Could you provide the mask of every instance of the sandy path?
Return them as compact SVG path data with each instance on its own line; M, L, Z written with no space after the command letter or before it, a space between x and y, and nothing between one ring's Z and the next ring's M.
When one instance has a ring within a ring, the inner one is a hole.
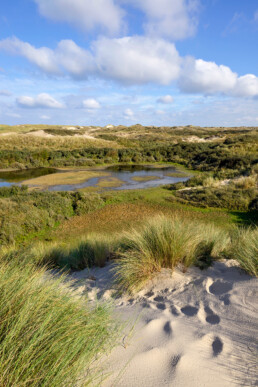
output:
M169 270L164 270L138 295L129 299L124 297L115 300L115 312L127 323L121 343L113 350L111 354L103 359L103 381L100 386L143 387L171 386L182 387L202 387L257 386L256 370L257 352L257 331L258 323L257 308L258 280L242 272L233 261L217 262L209 270L202 271L193 267L185 274L178 270L171 276ZM110 282L112 264L102 269L85 270L72 276L78 280L79 290L88 292L89 299L93 301L101 297L109 299L112 293ZM92 274L97 280L87 279Z

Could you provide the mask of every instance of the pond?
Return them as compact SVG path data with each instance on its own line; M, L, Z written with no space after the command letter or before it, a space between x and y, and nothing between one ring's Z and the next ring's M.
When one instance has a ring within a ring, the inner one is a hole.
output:
M32 170L9 172L0 172L0 186L8 186L25 184L32 188L40 190L59 191L91 190L93 191L116 190L140 189L160 186L188 180L190 176L185 172L179 170L172 166L122 165L117 165L105 168L91 168L75 170L59 170L48 168L41 168Z
M26 180L35 178L46 175L52 174L57 172L57 170L53 168L33 168L35 169L30 169L11 171L0 171L0 187L9 187L13 185L18 185L15 183L20 183Z

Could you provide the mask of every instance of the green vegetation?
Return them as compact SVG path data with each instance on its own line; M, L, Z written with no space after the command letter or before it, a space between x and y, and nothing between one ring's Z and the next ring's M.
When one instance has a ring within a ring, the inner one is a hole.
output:
M24 187L0 188L0 245L7 245L16 242L22 242L32 238L47 230L51 229L64 220L69 218L74 215L81 215L102 207L105 203L98 194L91 194L76 192L28 192L27 187L23 186Z
M197 263L201 268L206 262L206 266L212 258L218 258L228 246L230 239L224 232L213 227L209 227L177 218L172 219L164 217L158 217L146 222L143 227L131 231L125 234L123 241L119 259L115 262L115 273L116 279L119 289L125 290L132 292L143 287L144 283L163 268L168 268L173 269L181 263L185 268Z
M144 127L140 125L126 127L121 126L110 129L102 128L86 128L77 130L88 137L78 136L78 138L70 135L76 131L61 128L45 127L41 130L46 134L56 134L51 138L31 136L38 127L31 128L29 133L0 137L0 168L13 168L77 166L88 166L100 164L155 162L169 162L178 163L193 169L203 171L211 171L222 176L238 175L252 170L257 164L257 128L211 128L187 127L183 128L171 127ZM202 141L203 142L192 142L193 136Z
M0 189L0 386L59 386L80 385L82 376L86 376L85 384L89 384L96 376L95 360L111 347L117 326L111 316L107 306L96 303L90 306L85 296L75 296L72 290L73 286L60 272L102 266L109 260L113 260L114 274L118 291L135 292L164 267L173 271L178 264L184 272L192 264L204 269L216 259L229 258L236 259L244 270L253 275L258 275L257 217L257 128L146 127L139 125L129 127L119 126L111 128L86 127L32 126L27 125L15 127L0 126L0 169L14 168L21 170L20 178L32 173L36 182L44 186L75 183L73 171L43 176L44 171L35 168L44 167L75 167L111 164L119 167L120 163L133 166L140 163L176 163L193 170L193 177L188 182L143 190L95 193L93 190L121 185L120 180L106 176L98 182L98 187L92 187L76 192L45 192L29 191L26 186ZM81 182L95 175L96 171L81 171L77 176ZM54 275L49 269L60 270L59 275ZM33 167L33 173L25 169ZM1 135L10 131L12 135Z
M251 229L236 229L232 237L232 243L230 248L228 252L228 257L232 259L236 259L240 264L243 269L250 274L258 277L258 227Z
M72 293L71 285L64 276L54 277L43 268L36 268L29 257L19 254L10 253L0 258L0 362L0 385L8 387L15 386L55 386L74 385L86 371L92 370L87 374L86 383L96 376L92 363L98 355L108 350L116 328L114 321L111 319L109 310L104 306L89 307L85 299L76 297Z

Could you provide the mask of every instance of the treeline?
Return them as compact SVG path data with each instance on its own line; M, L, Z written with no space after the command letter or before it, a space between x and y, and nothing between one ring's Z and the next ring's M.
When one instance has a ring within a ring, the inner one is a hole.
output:
M100 148L91 147L83 149L65 150L51 150L43 149L35 151L23 150L0 150L0 168L16 168L20 169L42 167L82 166L93 166L97 164L122 163L161 162L171 162L181 164L189 168L204 171L209 171L234 170L239 172L250 171L258 161L254 153L244 154L236 154L230 147L232 143L228 144L214 143L182 143L177 144L157 146L152 145L137 149L128 148L124 149Z

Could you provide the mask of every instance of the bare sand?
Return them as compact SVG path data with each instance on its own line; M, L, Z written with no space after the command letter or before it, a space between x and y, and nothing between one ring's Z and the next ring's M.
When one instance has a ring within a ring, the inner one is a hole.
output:
M112 298L113 289L111 284L112 276L112 263L101 269L84 270L73 274L79 293L86 293L90 303L94 303L99 299L111 300L116 315L126 323L119 343L101 362L102 374L101 386L108 387L114 386L125 387L157 387L161 386L194 387L257 386L257 333L258 321L257 310L258 280L246 274L240 269L235 261L217 261L209 269L202 271L197 268L191 268L185 273L177 269L171 277L171 270L165 269L140 292L132 297Z

